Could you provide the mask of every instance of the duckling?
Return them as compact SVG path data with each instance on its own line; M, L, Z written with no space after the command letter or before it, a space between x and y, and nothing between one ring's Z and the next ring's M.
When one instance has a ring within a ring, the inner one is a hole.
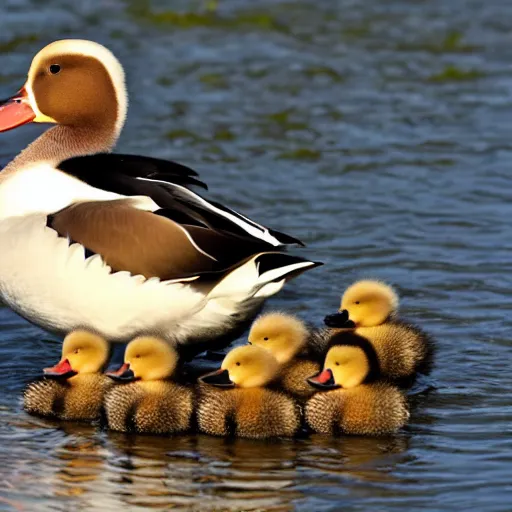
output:
M408 405L404 394L396 387L381 381L370 382L367 376L372 374L372 361L360 346L333 346L327 354L323 371L307 379L311 385L322 392L316 394L306 403L305 416L307 424L316 432L324 434L384 435L396 432L407 423L409 416Z
M380 365L380 372L383 377L393 381L405 381L414 377L417 372L429 373L432 361L434 348L432 339L424 332L415 326L398 319L398 309L399 301L398 296L391 286L378 281L362 280L351 285L343 295L339 312L325 317L325 323L334 330L330 344L343 344L343 339L348 333L349 339L353 339L353 332L359 337L367 340L373 346Z
M301 421L299 408L293 399L280 392L267 389L263 387L276 379L279 371L279 363L269 351L257 346L247 345L233 349L227 354L219 370L206 374L199 379L200 397L197 413L198 429L207 434L221 436L234 435L240 437L259 439L274 437L291 437L299 430Z
M280 365L278 386L286 392L299 399L309 398L316 391L305 381L308 377L320 370L321 363L312 357L308 344L312 338L312 333L302 321L294 316L277 312L261 315L252 325L248 338L250 344L269 350L277 360Z
M160 338L148 336L141 336L131 341L126 348L123 365L116 371L107 373L108 376L122 384L113 387L105 396L105 413L108 427L115 431L156 434L172 434L186 431L190 427L194 401L193 390L170 380L177 366L178 356L174 348Z
M26 411L32 414L64 420L91 421L99 417L103 401L104 394L111 385L111 380L101 373L109 357L109 345L106 340L97 335L87 331L77 330L67 335L63 343L61 361L53 367L44 369L44 378L29 384L24 393L24 407Z

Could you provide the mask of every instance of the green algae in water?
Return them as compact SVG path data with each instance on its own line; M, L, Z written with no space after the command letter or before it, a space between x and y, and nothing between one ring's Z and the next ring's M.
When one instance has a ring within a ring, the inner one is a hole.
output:
M251 28L289 33L288 28L267 12L262 10L247 10L241 11L231 16L224 15L218 11L218 2L214 0L207 1L200 12L180 12L172 10L153 11L149 0L131 0L126 11L137 20L151 23L156 25L171 26L183 29L191 29L199 27L208 27L226 29L244 29Z
M167 139L174 140L185 139L190 140L195 142L199 142L204 141L202 137L188 130L184 129L176 129L174 130L168 131L165 135Z
M344 79L340 73L330 67L326 66L312 66L304 69L303 74L308 77L313 78L319 76L324 76L330 78L334 82L342 82Z
M235 135L228 129L230 128L224 128L220 127L220 128L215 129L213 137L214 140L221 141L231 141L235 139Z
M407 51L425 51L436 54L449 53L471 53L477 49L475 46L467 44L463 42L464 34L458 31L452 30L447 33L441 41L433 41L431 40L422 42L408 43L402 43L397 45L397 49Z
M224 89L228 88L228 82L226 78L222 74L214 73L208 73L210 74L205 74L199 77L199 81L210 88L215 89Z
M475 69L465 70L458 67L454 65L447 65L441 72L431 75L428 79L429 82L438 83L454 81L469 81L479 79L486 75L482 72Z
M294 150L282 153L278 155L278 159L293 160L307 160L311 161L314 160L318 160L321 156L321 152L317 150L306 148L299 148Z
M293 109L287 109L264 116L273 124L278 125L283 131L296 130L304 130L309 128L306 122L293 120L291 116L297 116L297 112Z
M0 42L0 53L8 53L12 52L17 49L21 46L27 44L33 43L38 41L39 37L35 35L28 35L26 36L22 36L16 37L4 42Z

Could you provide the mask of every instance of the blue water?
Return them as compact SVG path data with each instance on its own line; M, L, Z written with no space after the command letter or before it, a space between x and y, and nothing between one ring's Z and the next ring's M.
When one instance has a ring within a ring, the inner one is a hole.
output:
M33 54L53 39L75 37L94 39L110 47L126 66L132 104L118 150L175 159L197 169L210 187L210 195L259 221L303 239L309 246L299 253L327 264L300 277L268 304L317 323L337 306L343 288L359 277L377 277L395 283L402 296L402 312L438 338L439 354L431 379L434 390L414 397L411 425L397 436L379 439L314 437L307 440L262 443L197 436L166 439L113 435L85 426L55 424L27 416L20 407L22 386L58 357L59 343L4 308L0 312L0 510L223 510L319 511L466 510L509 511L512 507L511 400L512 220L512 46L510 37L511 3L484 0L246 1L241 0L152 2L111 0L100 2L6 0L0 6L0 98L20 88ZM43 129L33 126L0 135L0 162L5 163Z

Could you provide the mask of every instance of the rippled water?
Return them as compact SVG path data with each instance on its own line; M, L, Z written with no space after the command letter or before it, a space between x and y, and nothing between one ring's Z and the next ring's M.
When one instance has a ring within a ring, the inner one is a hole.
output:
M325 438L269 443L221 440L202 436L165 439L113 435L85 426L55 424L28 417L20 408L22 386L58 357L59 344L9 311L0 309L0 510L138 510L142 509L320 511L413 510L510 510L512 493L511 388L512 232L512 197L510 171L512 152L512 48L510 37L512 4L495 0L366 1L246 1L240 0L155 2L110 0L101 2L6 0L0 8L0 97L20 87L32 55L52 39L83 36L109 45L126 65L131 96L130 116L118 149L176 159L197 169L210 186L210 194L262 222L302 238L309 246L300 252L327 264L297 279L269 305L293 311L317 323L336 306L342 288L360 276L373 276L394 282L403 296L403 312L436 336L439 346L437 365L431 377L435 390L415 397L410 427L398 436L381 439L348 438L333 440ZM41 131L34 126L0 135L0 160L4 163Z

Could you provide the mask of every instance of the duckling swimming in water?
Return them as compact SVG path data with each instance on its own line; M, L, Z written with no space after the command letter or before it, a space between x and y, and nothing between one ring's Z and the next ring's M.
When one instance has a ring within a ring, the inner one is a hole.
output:
M330 344L343 344L343 338L348 332L349 339L353 339L353 334L365 339L372 345L378 358L382 377L395 381L402 381L412 378L418 372L429 373L432 362L434 347L432 339L424 332L417 327L398 319L398 309L399 301L398 296L391 286L378 281L362 280L351 285L343 295L339 312L325 317L325 323L333 329L333 337Z
M316 391L307 383L306 379L321 369L321 362L312 357L308 345L313 336L312 332L298 317L278 312L274 312L263 315L256 319L251 328L248 338L249 343L255 346L259 346L270 351L280 364L278 386L288 393L297 398L303 399L312 396Z
M170 380L177 366L178 360L177 352L165 341L159 338L148 336L143 336L134 339L127 345L123 364L116 372L108 372L107 375L122 384L113 387L105 396L105 410L108 427L115 431L156 434L171 434L186 431L190 426L193 409L194 394L193 390Z
M53 367L44 369L45 377L28 385L24 393L24 407L26 411L32 414L64 420L91 421L99 418L105 392L111 385L111 380L101 373L108 360L110 351L108 341L97 335L86 331L76 330L67 335L63 343L61 361Z
M279 363L269 351L257 346L248 345L235 348L227 354L219 370L206 374L199 379L200 397L197 416L199 430L207 434L221 436L233 436L257 439L276 437L291 437L300 429L300 413L298 405L291 398L280 392L269 390L264 387L278 377Z
M369 382L368 375L375 374L372 361L360 346L333 346L327 354L323 371L309 378L308 382L320 392L314 395L307 403L305 409L306 422L316 432L324 434L384 435L396 432L407 423L409 415L406 397L398 388L382 381Z

